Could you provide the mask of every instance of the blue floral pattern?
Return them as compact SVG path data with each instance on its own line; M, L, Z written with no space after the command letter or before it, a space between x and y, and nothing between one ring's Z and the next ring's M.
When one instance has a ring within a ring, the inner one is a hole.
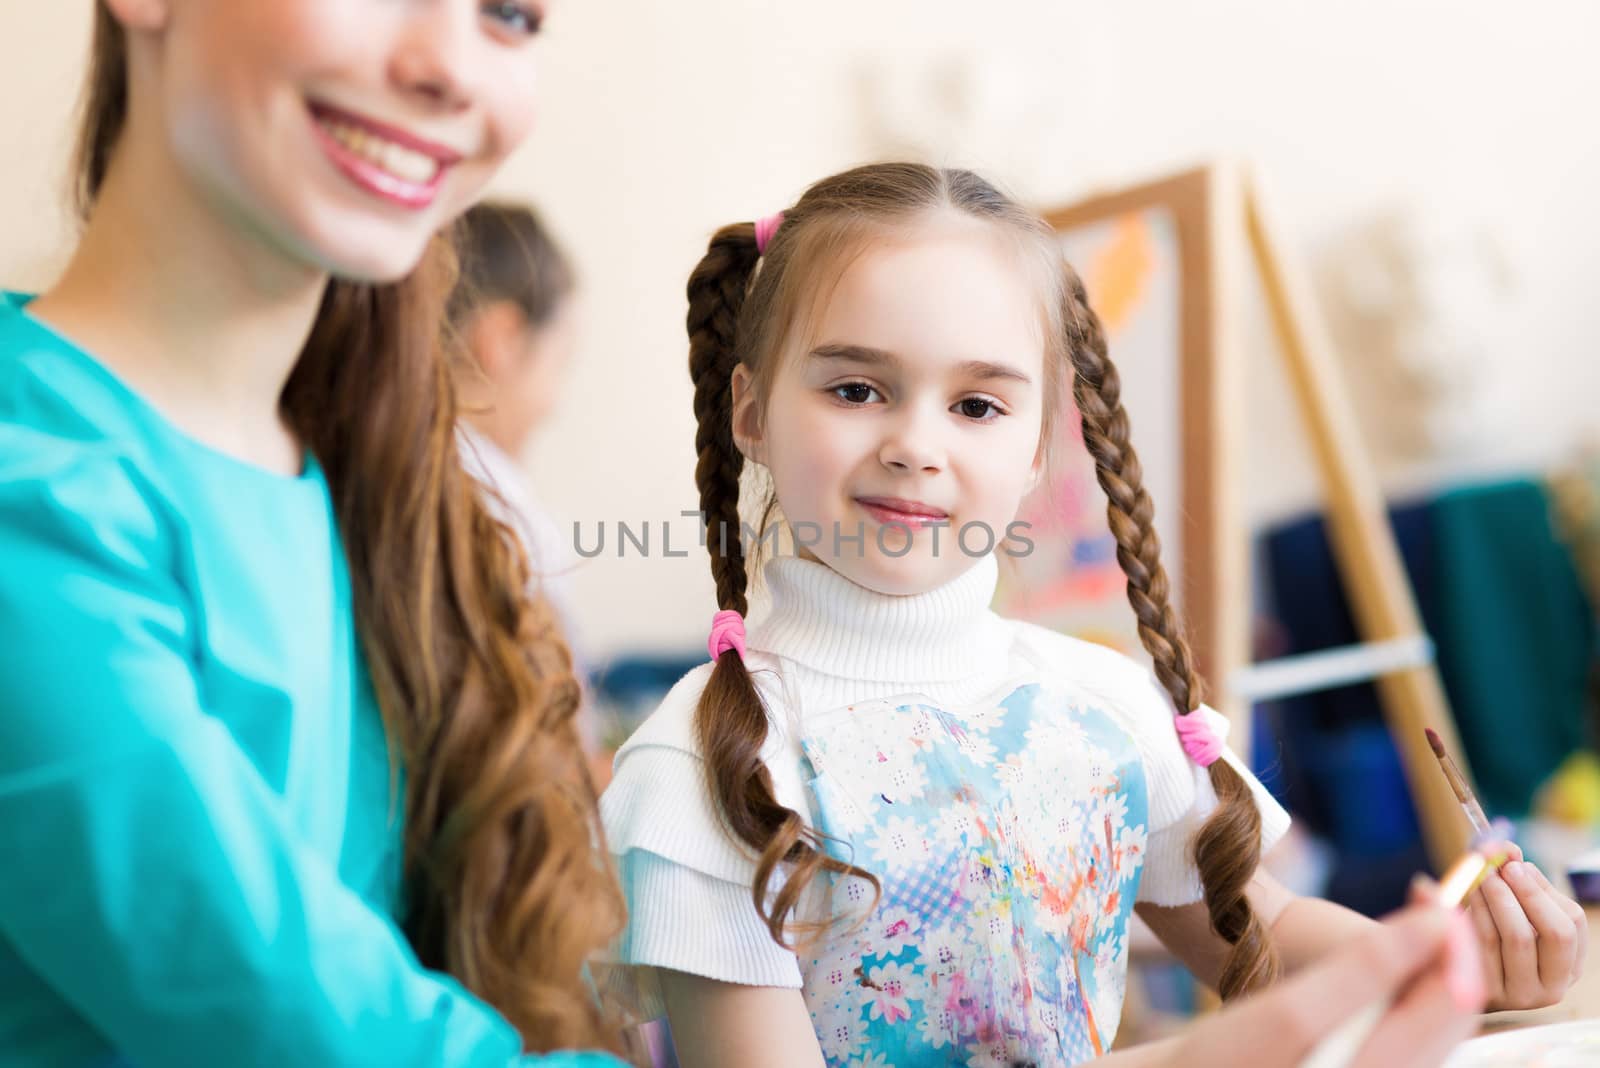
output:
M1120 1017L1127 966L1126 930L1144 860L1148 798L1140 759L1128 733L1078 691L1030 683L1011 690L998 702L952 711L910 697L839 708L807 724L802 743L815 775L811 783L820 827L832 853L879 876L883 895L869 915L871 887L856 877L829 882L830 914L839 918L818 944L800 953L807 1005L830 1067L906 1068L952 1064L973 1068L1076 1065L1109 1049Z

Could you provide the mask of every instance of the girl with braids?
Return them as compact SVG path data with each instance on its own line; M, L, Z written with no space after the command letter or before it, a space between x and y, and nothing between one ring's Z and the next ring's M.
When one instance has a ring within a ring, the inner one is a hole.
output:
M44 295L0 300L0 856L0 1059L9 1065L609 1065L606 1053L526 1053L614 1046L614 1031L585 984L586 959L621 929L622 902L600 842L596 802L572 722L578 691L545 608L526 599L527 567L461 467L442 328L455 257L441 230L470 203L531 124L534 38L545 4L360 0L105 0L98 7L77 174L87 228L64 277Z
M697 419L697 476L718 603L706 665L686 676L621 751L601 808L631 909L619 956L649 1015L665 1009L687 1063L697 1065L1071 1065L1109 1052L1119 1020L1127 961L1126 923L1134 909L1201 978L1233 997L1374 925L1328 902L1298 899L1257 869L1259 854L1286 830L1287 816L1221 742L1225 720L1204 705L1161 564L1151 511L1101 327L1047 227L972 173L901 164L864 167L818 182L784 215L720 229L690 279L688 327ZM1133 608L1156 676L1113 651L992 614L996 541L1041 473L1069 381L1105 493ZM740 526L745 461L761 465L798 552L774 554L763 570L771 610L745 635L751 529Z

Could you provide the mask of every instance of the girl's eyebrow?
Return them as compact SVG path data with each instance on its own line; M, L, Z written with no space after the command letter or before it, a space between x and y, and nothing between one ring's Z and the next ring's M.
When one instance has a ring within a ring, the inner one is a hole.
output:
M812 359L838 361L896 369L902 365L901 357L887 350L857 344L833 343L817 347L809 354ZM971 360L956 365L953 370L958 376L983 380L1009 380L1031 385L1032 379L1028 374L1008 364L991 361Z

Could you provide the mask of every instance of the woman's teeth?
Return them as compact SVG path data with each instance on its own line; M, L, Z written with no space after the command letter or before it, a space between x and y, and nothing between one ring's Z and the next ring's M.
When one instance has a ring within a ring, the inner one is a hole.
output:
M426 185L436 177L440 168L439 162L428 156L377 136L361 128L320 117L317 121L327 133L348 150L403 181L419 185Z

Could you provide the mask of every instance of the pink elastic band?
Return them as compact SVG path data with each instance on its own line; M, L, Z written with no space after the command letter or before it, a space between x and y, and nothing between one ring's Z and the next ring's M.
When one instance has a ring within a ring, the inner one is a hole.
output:
M764 255L771 240L783 222L784 216L783 211L759 220L755 224L756 242L759 254Z
M714 615L708 642L708 651L713 662L717 661L723 652L734 649L742 660L745 653L745 632L744 619L739 612L732 610L721 610Z
M1176 716L1176 727L1183 749L1192 761L1202 767L1208 767L1218 759L1224 750L1224 741L1213 731L1201 710Z

